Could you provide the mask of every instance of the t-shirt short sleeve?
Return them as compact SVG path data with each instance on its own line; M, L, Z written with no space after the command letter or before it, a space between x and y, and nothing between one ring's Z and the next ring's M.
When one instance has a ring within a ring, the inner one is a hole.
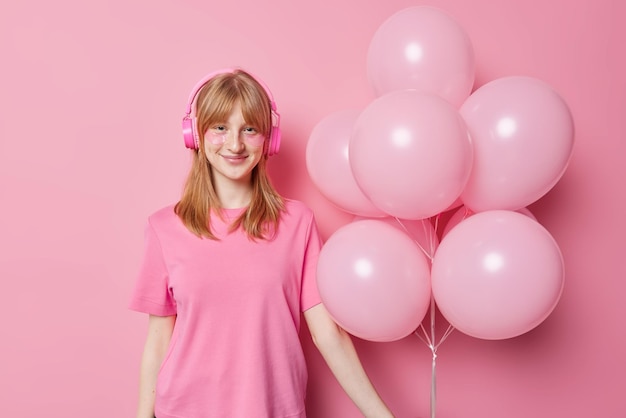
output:
M176 303L173 298L169 285L169 276L159 239L152 225L148 222L145 229L145 236L144 253L139 272L131 298L129 305L129 309L137 311L159 316L168 316L177 314Z
M309 225L308 236L304 257L303 270L301 297L301 309L303 312L321 302L316 279L317 264L322 245L322 241L314 218L312 217Z

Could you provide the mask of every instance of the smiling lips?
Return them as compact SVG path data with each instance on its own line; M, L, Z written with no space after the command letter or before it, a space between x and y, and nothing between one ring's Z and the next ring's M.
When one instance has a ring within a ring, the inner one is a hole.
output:
M225 159L227 161L233 163L239 163L246 160L248 156L246 155L221 155L221 157Z

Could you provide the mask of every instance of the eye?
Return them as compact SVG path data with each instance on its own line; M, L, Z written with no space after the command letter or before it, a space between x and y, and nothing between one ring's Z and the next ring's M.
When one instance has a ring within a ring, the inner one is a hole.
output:
M226 131L226 127L223 125L219 124L217 125L213 125L211 129L217 132L222 132Z
M247 134L257 134L258 132L256 128L252 127L247 127L243 129L243 132Z

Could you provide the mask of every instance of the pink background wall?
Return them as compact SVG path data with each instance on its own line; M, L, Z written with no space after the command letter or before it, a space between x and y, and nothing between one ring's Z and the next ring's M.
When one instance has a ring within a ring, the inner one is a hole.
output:
M128 417L134 414L138 366L147 318L125 309L141 252L144 219L151 211L177 199L188 162L179 127L188 92L197 79L215 68L237 64L251 69L271 86L283 118L284 146L271 168L276 184L285 195L306 201L315 211L325 238L352 218L326 202L307 177L304 160L307 135L321 118L335 110L366 105L374 97L366 78L365 59L369 41L382 22L394 12L423 2L403 0L227 1L28 0L0 5L0 50L2 54L0 85L0 272L2 283L0 365L0 417ZM504 341L483 341L455 332L440 348L438 362L438 416L447 418L498 417L626 417L626 342L625 321L626 267L624 252L626 194L624 189L626 116L625 3L617 0L472 0L432 0L428 4L447 10L469 33L477 53L476 87L503 75L528 75L542 79L556 88L570 105L577 127L575 152L567 172L555 188L530 209L558 241L566 262L566 288L557 309L541 326L523 336ZM355 342L372 380L400 418L428 415L430 382L430 351L415 336L391 343ZM309 409L311 418L360 416L328 373L317 352L305 341L311 369Z

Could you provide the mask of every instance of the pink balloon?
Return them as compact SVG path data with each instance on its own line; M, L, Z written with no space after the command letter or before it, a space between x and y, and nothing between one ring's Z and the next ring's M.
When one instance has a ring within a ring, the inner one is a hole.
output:
M493 340L511 338L529 331L539 325L553 311L562 293L564 281L564 265L559 247L549 232L538 223L527 216L513 211L496 210L478 213L460 223L443 238L433 260L432 273L432 289L434 298L441 312L451 325L464 333L477 338Z
M454 212L454 214L447 220L446 224L442 233L442 238L453 228L458 224L469 217L475 214L475 213L465 206L462 206ZM528 208L522 208L515 211L527 216L536 221L536 218Z
M355 180L363 192L376 207L389 215L403 219L424 219L440 213L454 203L463 191L471 170L472 158L472 147L466 126L457 109L438 96L413 90L399 90L377 98L366 107L355 122L349 148L349 161Z
M353 125L361 111L355 110L343 110L331 114L322 119L314 128L309 137L306 150L306 164L308 172L313 182L321 193L332 203L339 208L347 212L368 217L381 217L386 215L372 204L359 188L353 176L348 159L348 148Z
M417 89L436 94L447 100L458 108L469 95L474 82L475 66L474 50L469 37L456 21L439 9L422 6L416 6L399 11L386 20L378 29L370 43L367 58L368 78L378 96L396 90Z
M387 223L404 233L415 242L422 251L431 260L439 243L439 239L433 226L429 219L413 220L402 219L390 217L376 218L376 220ZM353 221L365 220L369 218L356 216Z
M322 301L336 322L350 333L362 339L373 341L394 341L405 337L413 332L423 320L430 302L430 271L427 259L410 237L386 223L376 220L361 220L347 225L337 230L327 241L321 251L317 267L317 281Z
M476 212L493 209L503 209L514 210L527 206L540 198L558 182L567 167L573 150L574 136L573 120L568 107L561 97L549 86L543 82L529 77L505 77L491 82L476 90L461 107L460 111L468 126L474 146L474 164L466 187L461 196L462 202Z

